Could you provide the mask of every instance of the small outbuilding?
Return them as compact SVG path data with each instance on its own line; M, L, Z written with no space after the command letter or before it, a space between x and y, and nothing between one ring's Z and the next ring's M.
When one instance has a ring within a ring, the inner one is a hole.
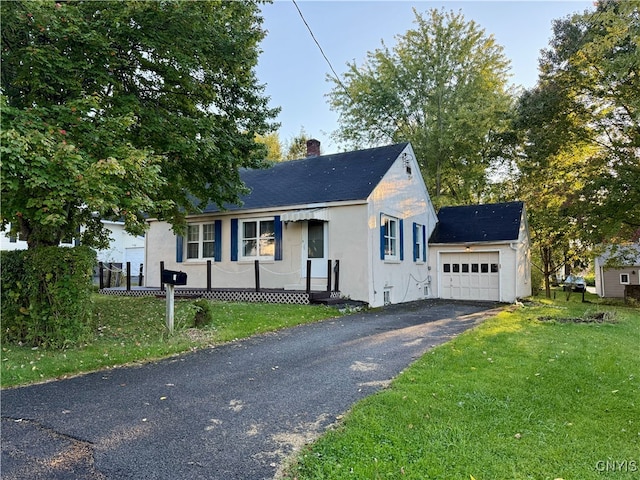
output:
M636 285L640 285L640 244L629 244L627 245L618 245L614 247L610 247L601 255L595 258L595 282L596 292L600 297L619 298L624 298L626 286Z
M438 213L438 223L429 240L429 267L436 296L445 299L493 301L513 303L516 299L531 296L530 241L524 202L515 202L449 207L442 207Z

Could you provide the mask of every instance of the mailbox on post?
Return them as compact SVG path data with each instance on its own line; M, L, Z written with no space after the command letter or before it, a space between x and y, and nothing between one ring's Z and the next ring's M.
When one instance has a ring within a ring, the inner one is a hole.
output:
M187 275L185 272L168 270L163 270L162 275L162 282L169 285L176 285L183 286L187 284Z
M187 275L185 272L168 270L162 270L162 283L166 284L167 288L166 299L167 299L166 310L166 324L170 333L173 333L174 319L174 288L176 285L183 286L187 284Z

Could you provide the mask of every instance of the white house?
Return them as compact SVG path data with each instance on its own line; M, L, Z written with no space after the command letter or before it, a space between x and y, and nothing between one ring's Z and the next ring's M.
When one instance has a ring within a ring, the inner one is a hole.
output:
M601 255L595 258L595 279L596 293L601 297L606 297L621 298L625 297L625 289L627 285L640 285L640 244L631 244L629 245L621 245L608 249Z
M200 215L189 215L186 237L175 236L167 222L150 219L146 240L146 286L159 287L161 282L160 261L168 269L187 272L189 288L205 288L210 277L211 288L251 288L255 283L255 261L259 260L260 288L304 290L308 279L313 290L326 290L331 259L332 268L339 260L339 289L342 296L365 302L374 307L390 303L400 303L434 296L427 268L428 250L427 240L435 227L437 219L411 145L403 143L388 146L278 163L265 170L241 170L241 179L251 191L242 198L242 206L228 205L225 211L209 204ZM307 260L311 261L311 272L307 279ZM311 141L309 146L317 148L317 141ZM207 274L209 260L211 276Z
M130 261L133 275L137 275L140 265L144 263L144 255L145 241L144 236L135 236L130 234L124 230L124 222L102 220L103 225L110 231L110 241L109 248L102 250L97 250L97 255L98 261L105 263L122 263L123 267Z
M102 220L103 225L109 230L110 243L108 249L97 250L97 260L106 263L120 263L124 266L127 262L131 262L132 270L132 274L137 275L139 270L139 266L144 263L144 247L145 243L144 236L135 236L131 235L124 230L124 222ZM28 248L26 241L20 239L19 236L13 236L8 233L10 229L6 228L0 235L0 250L19 250ZM72 246L77 244L75 238L60 244L63 246Z
M513 303L516 299L531 296L530 243L525 207L522 201L504 203L451 207L444 207L438 213L438 224L429 241L429 266L436 297L447 299L495 301Z
M27 242L21 239L19 235L10 235L10 224L0 233L0 250L4 251L15 250L24 250L28 248Z

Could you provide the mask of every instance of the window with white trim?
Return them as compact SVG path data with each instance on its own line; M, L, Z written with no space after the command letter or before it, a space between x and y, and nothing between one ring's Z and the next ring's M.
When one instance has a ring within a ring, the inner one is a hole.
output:
M620 276L620 284L626 285L630 284L630 278L628 273L621 273Z
M385 260L396 260L399 258L398 249L398 219L386 215L382 215L381 220L383 231Z
M244 259L274 259L275 249L275 222L273 218L268 219L252 220L241 221L240 230L240 256Z
M413 256L413 260L419 262L424 261L425 257L425 243L424 245L425 238L423 232L424 226L420 224L414 223L413 226L414 251Z
M186 256L187 260L212 259L215 257L215 223L204 223L202 224L191 224L187 226L186 245Z

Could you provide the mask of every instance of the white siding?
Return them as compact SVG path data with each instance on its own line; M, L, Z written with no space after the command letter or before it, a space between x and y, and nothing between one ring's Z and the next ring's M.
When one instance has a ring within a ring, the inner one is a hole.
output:
M518 238L510 242L483 242L459 244L432 244L429 248L429 268L432 274L436 295L441 298L499 301L509 303L531 295L531 284L530 247L526 214L523 210ZM498 272L474 275L474 272L464 273L461 266L459 272L444 272L444 263L459 264L487 263L491 271L491 264L498 264Z
M255 284L253 262L230 261L231 219L267 217L300 210L316 208L326 209L328 256L332 261L340 260L339 289L343 296L368 303L372 306L384 305L384 291L389 292L392 304L434 296L426 261L413 261L413 243L412 230L414 222L425 226L427 240L435 227L436 215L428 195L411 147L407 145L406 156L401 155L374 190L368 201L291 206L277 211L243 212L230 212L190 218L193 222L222 220L222 261L212 263L212 288L252 288ZM306 284L305 253L305 221L283 223L282 234L282 261L260 262L260 285L265 288L305 289ZM151 220L146 243L146 285L160 287L160 261L164 261L167 269L187 272L189 287L206 287L206 261L190 261L176 262L176 238L167 223ZM380 259L380 212L404 220L404 261L386 262ZM325 290L327 285L327 278L312 278L312 290Z
M109 237L110 241L108 249L97 250L97 260L106 263L125 263L131 258L139 264L144 261L144 250L145 240L143 236L134 236L127 233L124 229L124 224L121 222L103 221L104 226L109 230ZM27 242L18 239L16 242L11 242L6 230L0 234L0 249L7 250L28 249ZM65 246L72 246L72 244L61 244ZM130 248L131 252L127 252Z
M431 285L431 275L427 268L427 263L421 260L413 262L413 222L426 226L427 240L435 227L437 217L422 177L412 149L409 144L372 193L369 200L368 215L368 252L369 257L368 274L369 304L375 307L384 305L386 292L388 303L402 303L435 296ZM404 260L386 261L380 259L380 213L403 220L403 240ZM425 245L428 259L428 245ZM411 174L406 170L410 168Z
M182 262L176 262L176 235L172 232L169 223L151 220L146 242L147 260L145 264L147 269L146 286L160 287L160 262L164 261L165 269L187 272L188 287L203 288L207 286L207 260L187 260L185 255ZM252 213L227 212L223 214L195 217L188 219L194 222L221 220L221 261L212 261L212 288L253 288L255 284L255 265L253 260L243 260L231 261L231 220L271 218L283 212ZM302 222L284 222L282 228L282 260L260 260L260 288L275 288L304 289L306 285L306 270L301 258L303 245L303 235ZM326 279L312 279L312 289L326 289Z
M110 239L109 248L102 250L97 250L97 260L106 263L112 262L115 263L123 263L123 269L127 259L126 249L130 248L135 248L144 249L145 239L141 236L134 236L127 233L124 229L124 224L121 222L113 222L103 221L104 226L110 231L109 235Z

